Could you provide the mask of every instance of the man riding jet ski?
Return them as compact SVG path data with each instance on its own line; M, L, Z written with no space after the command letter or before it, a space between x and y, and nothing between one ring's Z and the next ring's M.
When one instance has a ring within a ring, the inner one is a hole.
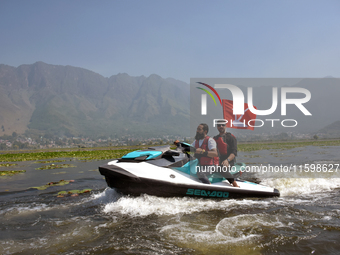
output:
M131 152L118 159L114 160L103 166L99 166L100 173L104 176L109 187L113 188L124 194L134 195L138 196L143 193L163 197L182 197L187 196L191 197L212 198L233 198L256 197L271 197L280 195L279 191L273 188L241 180L236 181L239 187L234 187L220 176L210 176L209 181L211 184L202 183L199 179L196 173L199 168L198 160L189 153L195 152L196 148L186 143L182 143L178 142L176 150L172 150L169 145L156 147L151 147L145 150L140 150ZM238 173L244 165L240 164L235 166L234 173Z
M217 126L220 132L218 136L211 138L207 135L209 131L208 125L204 123L198 125L195 138L196 139L191 145L196 148L195 156L199 161L201 168L197 171L197 175L203 183L211 184L207 176L209 173L211 176L211 172L203 171L207 166L211 168L215 168L213 172L217 172L225 178L235 187L239 187L233 177L229 172L235 164L235 159L237 152L237 144L235 136L231 136L232 140L228 137L229 144L225 143L226 138L229 133L225 133L225 124L218 124Z

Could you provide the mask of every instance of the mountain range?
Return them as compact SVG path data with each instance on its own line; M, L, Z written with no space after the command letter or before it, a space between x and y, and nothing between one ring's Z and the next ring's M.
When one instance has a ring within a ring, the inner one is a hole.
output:
M198 90L196 81L207 82L203 79L191 79L190 85L182 81L170 78L165 79L157 75L132 77L125 73L114 75L108 78L86 69L69 66L52 65L41 62L16 67L0 64L0 135L10 135L14 132L21 134L49 134L61 136L87 136L98 137L103 136L118 137L130 135L137 138L158 137L169 135L178 136L189 136L193 134L198 124L203 122L212 123L211 118L204 119L200 114L200 98L203 90ZM290 86L308 89L311 93L311 100L303 105L311 112L313 116L304 116L296 106L288 105L287 110L287 116L281 116L279 103L277 111L269 116L257 116L261 119L296 119L300 123L292 129L276 125L274 129L267 122L264 127L258 128L254 131L238 130L231 130L236 134L257 134L267 132L289 132L314 133L340 120L339 102L340 88L340 79L332 78L291 80L287 79L265 79L229 79L228 83L237 85L247 96L247 86L258 83L253 89L254 97L254 105L259 109L264 110L270 108L272 101L270 84L283 83L277 87ZM214 106L212 100L208 101L208 116L222 116L221 107ZM332 132L328 131L333 137L338 135L337 124L331 126ZM227 96L222 99L232 99Z
M332 138L339 138L340 136L340 121L337 121L327 126L316 132L317 134L321 134L323 137Z
M157 75L133 77L123 73L106 78L94 72L79 67L52 65L40 62L29 65L22 65L17 68L5 65L0 65L0 136L5 134L9 135L15 132L20 134L26 132L48 133L56 135L79 136L77 135L118 137L130 134L136 137L155 137L165 135L177 135L181 136L188 135L189 103L189 84L171 78L165 79Z

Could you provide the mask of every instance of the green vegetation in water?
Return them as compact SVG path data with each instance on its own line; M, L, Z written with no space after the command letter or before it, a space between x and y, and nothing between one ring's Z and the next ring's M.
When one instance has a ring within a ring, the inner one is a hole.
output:
M79 150L73 151L67 150L63 151L43 152L14 153L2 154L0 156L0 162L34 161L48 159L69 158L87 161L100 160L121 158L124 155L132 151L139 149L145 149L145 146L141 146L137 147L131 147L104 149L99 148L91 150ZM282 149L280 150L309 146L340 146L340 140L314 140L310 141L287 141L255 143L238 143L238 151L247 152L251 151L264 150L275 150Z
M63 174L68 173L66 171L62 171L61 172L51 173L56 175L57 174Z
M55 186L63 186L68 184L72 182L74 182L74 180L61 180L58 182L51 182L45 185L37 187L31 187L31 188L40 190L44 190L50 187Z
M133 149L121 149L99 150L94 150L90 151L86 150L82 151L66 151L44 152L40 152L18 153L14 153L4 154L0 155L0 162L7 162L30 161L34 161L46 159L61 158L70 158L89 161L95 160L99 160L112 159L119 158L128 153L137 149L135 146ZM36 163L41 163L40 161Z
M249 158L259 158L262 156L258 155L244 155L244 157Z
M304 141L274 142L253 143L245 144L238 144L238 151L249 152L249 151L266 150L279 150L290 149L299 147L314 146L340 146L340 140L328 140L324 141Z
M4 164L0 164L0 167L8 167L15 166L18 164L14 164L6 163Z
M281 153L271 153L269 154L275 157L280 157L281 158L286 157L290 157L290 155L289 154Z
M76 167L75 165L69 164L50 164L52 165L47 165L37 168L34 169L39 170L55 169L67 168Z
M62 191L58 192L57 197L73 196L78 196L80 194L88 193L92 191L92 189L85 189L83 190L78 190Z
M55 163L64 162L67 160L51 160L49 161L37 161L33 163L37 163L46 164L49 163Z
M17 174L24 173L27 171L25 170L19 170L15 171L0 171L0 176L12 176Z

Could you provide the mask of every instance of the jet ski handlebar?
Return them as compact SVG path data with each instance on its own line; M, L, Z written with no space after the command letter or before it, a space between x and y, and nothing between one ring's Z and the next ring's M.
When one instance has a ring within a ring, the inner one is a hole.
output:
M181 147L182 151L185 152L195 152L196 150L196 148L189 144L184 142L179 142L181 141L178 140L174 141L174 143L177 147Z

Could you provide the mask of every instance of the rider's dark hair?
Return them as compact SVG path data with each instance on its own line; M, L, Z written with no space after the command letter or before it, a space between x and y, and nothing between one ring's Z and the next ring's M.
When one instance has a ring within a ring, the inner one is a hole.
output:
M204 123L199 124L202 125L203 129L204 132L205 130L208 134L209 129L208 125Z

